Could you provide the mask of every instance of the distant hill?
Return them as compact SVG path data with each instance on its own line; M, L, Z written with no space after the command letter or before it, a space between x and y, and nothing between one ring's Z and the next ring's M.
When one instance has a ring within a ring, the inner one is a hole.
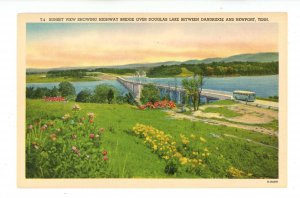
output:
M265 53L246 54L233 55L233 56L222 58L209 58L201 60L191 60L185 61L182 63L189 64L195 64L206 63L204 64L215 62L257 62L274 62L278 61L278 53L276 52L263 52Z
M198 64L202 63L206 64L214 62L237 62L235 61L244 62L275 62L279 60L278 56L278 52L262 52L264 53L244 54L234 55L232 56L221 58L220 57L210 58L199 60L189 60L181 62L179 61L168 61L164 62L148 63L141 63L131 64L112 66L98 66L76 67L75 66L69 67L65 67L49 69L27 69L27 72L37 73L38 72L46 72L52 70L60 70L81 69L86 69L107 68L133 68L131 69L138 68L146 68L157 67L163 65L168 66L172 65L189 64Z

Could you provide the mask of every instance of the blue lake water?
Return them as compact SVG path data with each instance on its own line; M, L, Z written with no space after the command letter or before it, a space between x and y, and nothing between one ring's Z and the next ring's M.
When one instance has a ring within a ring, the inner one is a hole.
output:
M256 92L256 95L262 97L266 97L278 95L278 75L270 75L266 76L252 76L230 77L213 77L205 78L203 87L206 89L211 89L231 92L235 90L243 90L252 91ZM104 80L102 81L78 82L72 82L75 88L77 93L84 89L89 89L94 90L95 86L103 84L110 85L115 87L119 90L122 95L128 92L120 83L115 80ZM177 85L179 88L181 85L182 77L178 78L142 78L128 77L129 79L158 84L173 86ZM27 83L26 86L29 87L42 87L53 88L54 86L58 86L59 83Z

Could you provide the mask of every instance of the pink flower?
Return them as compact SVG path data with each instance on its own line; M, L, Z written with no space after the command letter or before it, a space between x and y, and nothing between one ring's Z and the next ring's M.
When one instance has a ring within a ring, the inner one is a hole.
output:
M107 161L108 159L107 155L106 157L105 155L103 158L104 161Z
M103 156L106 156L108 153L105 149L102 153Z
M94 139L95 137L95 135L94 134L90 134L89 137L90 139Z

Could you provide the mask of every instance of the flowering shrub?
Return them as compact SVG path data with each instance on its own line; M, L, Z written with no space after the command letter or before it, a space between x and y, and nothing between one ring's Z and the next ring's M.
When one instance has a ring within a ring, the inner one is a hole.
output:
M183 134L179 134L180 141L176 141L173 137L161 131L150 126L145 125L141 124L136 124L133 128L133 134L143 139L145 144L155 153L159 155L163 159L167 162L165 169L166 174L174 174L177 172L183 171L200 175L205 177L204 172L210 172L210 167L211 163L216 163L225 164L224 171L224 177L237 178L252 178L252 173L246 173L231 166L222 156L212 155L206 145L207 140L201 136L197 136L194 134L190 134L190 137Z
M63 97L56 96L58 97L44 97L44 100L47 102L62 102L67 100Z
M203 165L203 161L199 152L195 152L191 153L187 152L186 153L180 152L182 146L186 147L189 142L185 136L181 134L181 137L184 137L184 143L181 144L176 142L171 136L164 133L164 132L154 128L150 126L140 124L136 124L133 128L133 133L137 136L144 139L144 143L150 148L151 148L153 152L158 154L161 158L167 161L167 165L165 170L168 173L174 174L177 170L179 165L181 167L187 171L192 171L199 168ZM207 157L206 155L202 157Z
M104 134L104 128L97 127L94 122L95 116L92 112L85 115L80 115L80 108L78 105L74 105L71 113L67 113L60 118L49 120L36 120L28 125L26 136L26 177L33 178L77 178L106 177L111 174L108 168L109 152L102 148L102 137Z
M143 110L146 109L171 109L176 107L176 104L172 101L165 100L161 101L158 101L154 103L150 102L148 102L144 105L139 106L139 109Z

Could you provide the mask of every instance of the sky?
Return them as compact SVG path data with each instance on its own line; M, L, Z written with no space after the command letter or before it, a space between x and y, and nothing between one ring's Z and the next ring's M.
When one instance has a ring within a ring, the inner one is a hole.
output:
M194 59L200 59L219 57L225 57L233 55L245 53L274 52L278 52L278 30L277 24L271 23L220 23L216 24L212 23L106 23L79 23L27 23L26 30L26 62L27 68L47 68L97 66L112 66L136 63L146 63L168 61L184 61Z

